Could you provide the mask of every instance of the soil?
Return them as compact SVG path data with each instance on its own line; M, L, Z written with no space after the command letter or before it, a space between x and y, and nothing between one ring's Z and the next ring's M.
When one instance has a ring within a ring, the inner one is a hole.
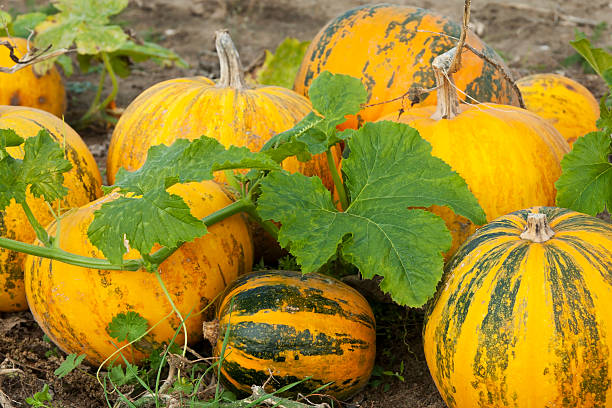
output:
M258 61L265 49L273 50L287 36L309 41L329 19L344 11L369 2L358 0L134 0L118 18L123 25L142 38L151 39L175 51L189 63L190 68L162 67L149 63L135 65L131 76L120 80L120 89L116 101L118 107L125 107L143 90L160 81L181 76L203 75L215 79L218 75L218 64L213 41L215 29L227 28L237 44L244 66L248 67ZM599 23L612 21L612 3L608 0L579 1L525 0L477 0L472 3L472 26L482 38L505 58L515 77L541 72L557 72L578 80L599 97L605 92L605 84L594 75L586 74L580 66L566 66L562 61L574 53L569 43L577 29L591 36ZM29 312L0 314L0 407L26 407L25 399L49 384L55 407L106 407L102 389L93 376L95 369L86 367L59 380L53 373L63 359L63 354L46 340ZM431 379L423 356L421 338L422 312L376 304L379 333L377 365L390 373L377 375L372 378L381 384L366 388L347 406L432 408L445 407ZM84 112L92 98L98 76L76 74L66 80L69 93L68 124ZM106 151L113 128L96 125L79 131L104 169ZM397 4L416 5L434 10L460 21L464 0L422 0L418 2L395 0ZM5 9L23 10L44 2L26 0L2 1ZM597 42L599 46L612 46L612 29L603 26Z

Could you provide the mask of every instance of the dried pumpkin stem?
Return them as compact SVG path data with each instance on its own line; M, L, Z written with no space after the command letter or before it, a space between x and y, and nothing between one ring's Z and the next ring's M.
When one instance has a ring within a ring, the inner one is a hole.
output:
M546 214L540 213L532 213L528 215L527 221L527 225L524 231L520 234L520 238L529 240L536 243L540 243L548 241L549 239L553 237L555 233L549 225L548 220Z
M449 74L453 74L459 70L461 66L461 57L464 45L466 40L468 29L469 22L470 18L470 14L471 0L465 0L464 7L463 21L460 38L456 48L461 51L455 53L449 68L448 71Z
M249 89L244 79L243 70L239 55L233 42L227 30L216 31L216 38L215 43L217 52L219 57L220 67L220 77L216 87L224 88L243 89Z
M431 118L435 120L446 119L451 119L457 116L460 112L460 102L452 76L449 72L453 59L457 52L457 48L453 48L448 51L436 57L432 64L437 86L437 108Z

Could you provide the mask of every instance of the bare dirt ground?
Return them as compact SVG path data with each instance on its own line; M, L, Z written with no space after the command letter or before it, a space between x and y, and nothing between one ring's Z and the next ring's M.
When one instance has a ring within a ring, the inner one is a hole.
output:
M213 41L215 29L228 28L236 43L245 68L257 61L265 49L273 50L288 35L303 40L310 40L327 21L346 10L368 2L360 0L141 0L130 2L128 9L117 18L139 36L153 40L177 52L190 64L190 69L164 68L151 63L135 66L132 76L121 80L116 105L124 108L144 89L162 80L183 76L203 75L213 78L218 77L218 64ZM496 0L472 0L472 21L477 32L505 58L515 77L541 72L559 72L584 83L598 98L605 92L604 84L593 75L585 74L580 66L564 66L563 60L574 53L569 44L576 29L592 35L601 22L612 22L612 2L608 0L595 0L588 2L577 0ZM26 407L24 400L48 384L54 396L54 407L106 407L101 388L89 373L77 372L59 380L52 373L62 360L62 354L46 341L29 313L0 314L0 369L18 369L11 374L0 374L0 407ZM423 355L420 335L422 314L418 311L397 311L378 310L379 322L378 365L386 370L401 374L404 378L382 374L373 378L383 380L377 387L368 387L354 399L350 406L432 408L445 407L430 377ZM75 74L66 81L70 93L68 121L84 112L93 95L87 83L95 84L98 77ZM397 4L412 5L431 9L460 21L464 0L395 0ZM81 134L97 157L99 164L104 168L106 151L112 128L98 126L85 129ZM598 46L612 46L612 29L605 27L599 30ZM7 8L28 9L32 2L24 0L0 1Z

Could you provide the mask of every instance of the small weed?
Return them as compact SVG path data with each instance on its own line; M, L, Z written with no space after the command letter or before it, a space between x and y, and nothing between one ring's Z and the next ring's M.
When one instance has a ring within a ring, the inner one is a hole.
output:
M586 61L580 53L575 52L564 59L560 64L565 67L570 67L575 65L579 65L583 72L587 74L595 74L596 72L591 66L588 61ZM589 39L591 43L597 43L601 38L604 32L607 30L608 26L606 22L602 22L593 27L593 32L589 37L583 32L575 28L575 34L576 40L584 38ZM607 51L612 51L612 47L606 47Z
M49 388L48 384L45 384L42 390L34 394L34 396L26 398L26 403L33 407L40 408L53 408L52 404L46 404L51 401L52 401L52 397L49 393Z

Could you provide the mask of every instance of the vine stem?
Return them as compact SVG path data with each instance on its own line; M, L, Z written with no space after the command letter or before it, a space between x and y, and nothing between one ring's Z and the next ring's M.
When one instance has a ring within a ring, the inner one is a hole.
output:
M24 200L19 202L21 205L25 214L34 230L39 241L46 247L51 247L51 241L46 231L38 221L34 215L26 200Z
M333 181L341 203L342 210L346 210L349 206L347 197L344 185L337 170L337 168L330 148L328 148L326 152L327 163L331 173Z
M461 57L464 45L465 45L468 29L470 17L471 0L465 0L464 5L464 9L463 18L460 37L457 46L457 51L454 56L447 74L452 74L457 72L461 66Z
M93 103L80 120L81 123L88 121L92 115L109 105L116 97L118 90L118 81L111 64L110 59L107 53L103 52L101 55L105 68L102 72L96 96ZM111 92L109 94L102 103L98 103L101 95L106 73L108 73L112 86Z
M0 247L11 250L36 256L55 260L77 266L94 269L134 271L141 269L144 263L140 260L127 260L121 265L112 264L106 260L102 259L94 258L73 254L58 248L50 247L45 247L21 242L0 236Z

